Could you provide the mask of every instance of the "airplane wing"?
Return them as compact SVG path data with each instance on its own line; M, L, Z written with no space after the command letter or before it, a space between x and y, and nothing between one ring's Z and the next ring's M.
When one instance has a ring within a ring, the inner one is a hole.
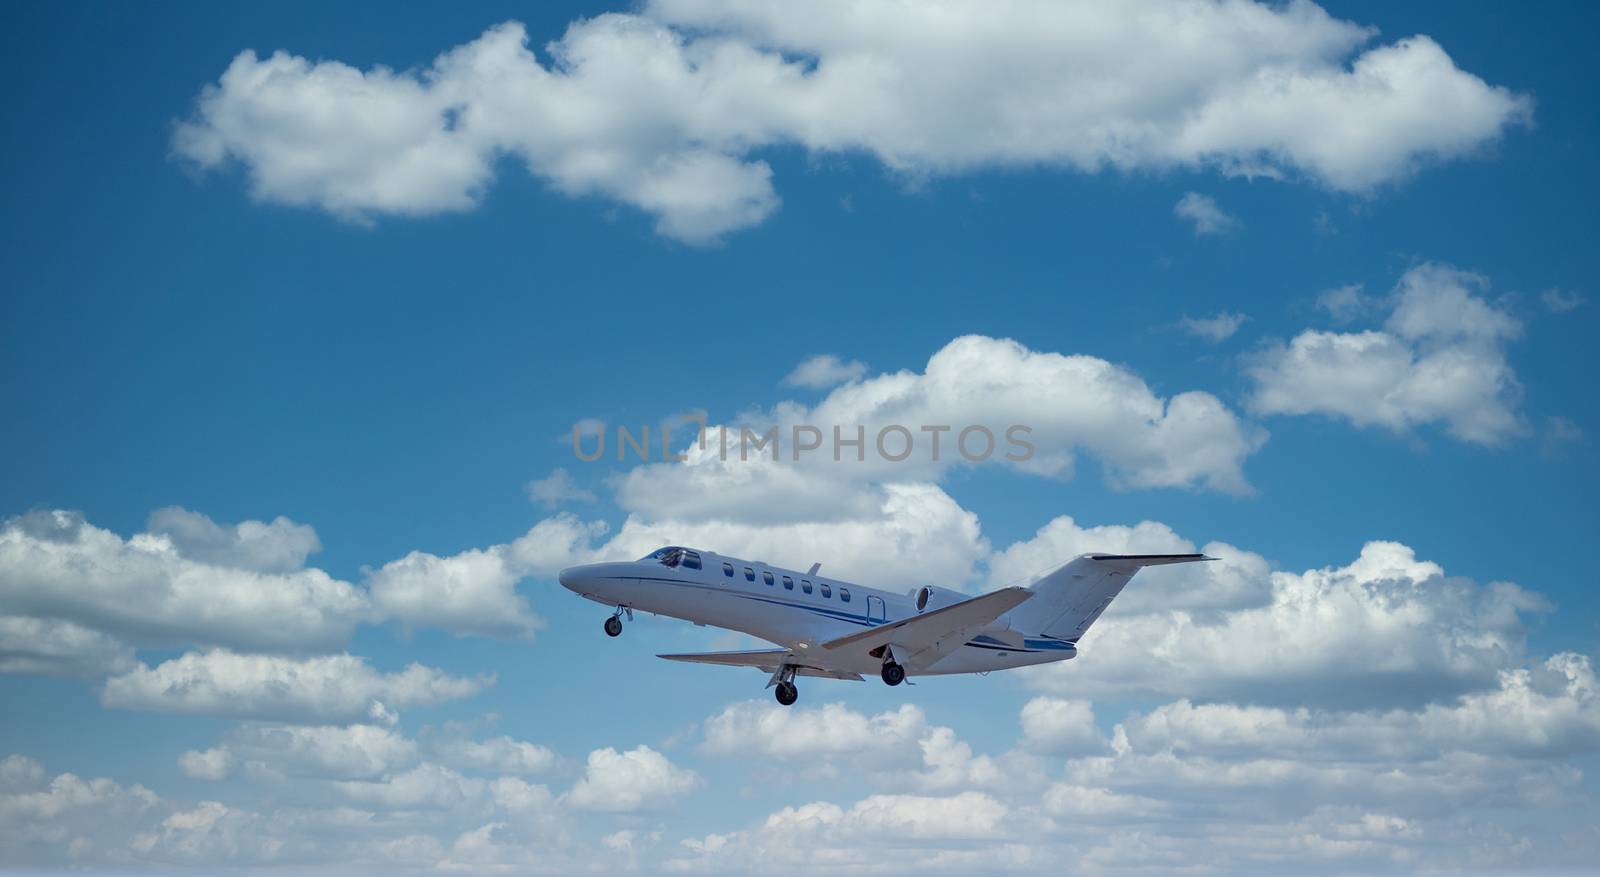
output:
M775 673L781 664L787 664L795 668L796 675L859 681L863 678L858 673L834 670L808 663L806 657L784 649L673 654L658 654L660 658L683 662L751 667L757 668L769 673Z
M1009 587L932 611L823 643L822 648L828 650L848 649L869 652L892 644L896 660L909 669L926 667L965 644L973 633L989 625L996 619L1033 596L1033 592L1021 587Z

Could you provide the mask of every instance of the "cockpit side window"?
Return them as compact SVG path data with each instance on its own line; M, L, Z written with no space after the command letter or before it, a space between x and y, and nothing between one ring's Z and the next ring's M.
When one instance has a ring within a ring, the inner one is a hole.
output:
M666 546L655 551L643 558L641 562L650 561L655 561L669 568L677 568L680 564L686 568L698 570L702 568L700 555L692 550L676 546Z

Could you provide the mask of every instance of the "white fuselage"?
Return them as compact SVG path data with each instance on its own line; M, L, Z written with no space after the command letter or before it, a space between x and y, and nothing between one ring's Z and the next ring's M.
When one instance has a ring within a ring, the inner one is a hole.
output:
M913 598L851 583L702 551L701 568L669 567L653 560L585 565L562 570L561 585L596 602L746 633L785 647L832 668L869 675L878 673L882 660L863 654L822 654L820 643L920 614ZM917 675L985 672L1069 659L1077 655L1073 642L1010 628L1004 615L989 630L977 632L962 646L927 668L918 668Z

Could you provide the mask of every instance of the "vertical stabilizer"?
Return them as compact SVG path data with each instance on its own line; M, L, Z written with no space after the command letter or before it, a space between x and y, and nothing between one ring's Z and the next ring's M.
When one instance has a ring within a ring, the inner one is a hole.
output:
M1011 629L1076 642L1139 570L1146 566L1214 560L1201 554L1122 555L1101 554L1085 554L1077 557L1033 583L1029 588L1036 596L1011 612Z

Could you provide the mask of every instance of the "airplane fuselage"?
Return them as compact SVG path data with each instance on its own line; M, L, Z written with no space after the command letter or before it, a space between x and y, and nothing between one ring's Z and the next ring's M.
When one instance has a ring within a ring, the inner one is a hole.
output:
M915 597L767 564L701 551L696 553L698 569L682 563L671 567L649 557L643 561L593 564L563 570L560 579L562 585L586 598L609 606L641 611L749 634L787 648L799 655L811 654L821 643L917 615L933 607L918 608ZM986 672L1069 659L1076 655L1075 643L1030 631L1013 631L1004 615L988 630L976 632L961 646L933 664L916 670L916 676ZM827 655L827 664L840 670L870 675L878 673L882 659L863 653Z

